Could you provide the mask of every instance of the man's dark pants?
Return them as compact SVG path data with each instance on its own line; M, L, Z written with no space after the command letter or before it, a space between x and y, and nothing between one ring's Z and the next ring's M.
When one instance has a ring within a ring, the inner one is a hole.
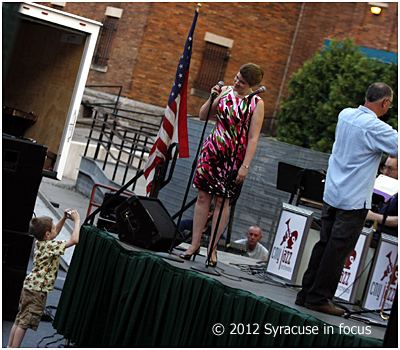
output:
M327 303L328 299L332 299L335 293L347 258L353 251L362 230L368 210L367 209L353 210L341 210L324 203L321 219L322 225L320 235L320 239L314 247L310 258L309 265L303 277L302 285L302 289L298 294L298 298L304 299L305 304L322 305Z

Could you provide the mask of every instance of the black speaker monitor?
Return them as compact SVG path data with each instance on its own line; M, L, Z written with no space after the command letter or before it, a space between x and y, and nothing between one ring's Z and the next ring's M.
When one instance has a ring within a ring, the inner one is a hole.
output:
M115 193L108 192L104 194L104 196L100 212L97 221L97 227L112 233L118 233L117 228L116 215L115 211L117 207L123 203L129 196L121 194L115 197ZM105 204L111 199L113 199L109 203L106 207Z
M3 178L2 182L3 194L3 228L27 233L29 229L29 223L32 217L39 188L42 178L43 167L47 151L47 147L37 143L8 136L3 134L2 153L2 174Z
M20 293L26 274L34 239L31 235L22 232L3 229L2 234L2 258L3 262L2 275L2 296L2 309L3 319L13 321L18 311Z
M162 251L166 252L170 249L176 230L176 225L159 199L155 198L140 196L132 196L116 208L116 215L119 239L124 242L155 251ZM180 232L178 230L175 246L183 242Z

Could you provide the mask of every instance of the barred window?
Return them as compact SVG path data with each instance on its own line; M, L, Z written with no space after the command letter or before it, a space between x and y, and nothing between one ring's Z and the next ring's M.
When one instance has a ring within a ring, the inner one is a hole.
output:
M209 92L210 90L218 81L223 80L226 68L229 58L229 49L225 47L206 42L206 46L204 51L200 69L200 73L195 83L195 88L200 90Z
M193 87L192 94L202 97L208 98L211 88L220 81L223 80L230 55L230 51L233 41L229 39L223 38L206 32L206 41L199 73Z
M96 48L94 56L94 64L102 66L107 66L109 58L114 34L117 28L117 20L114 18L107 18L102 21L103 26L102 26Z

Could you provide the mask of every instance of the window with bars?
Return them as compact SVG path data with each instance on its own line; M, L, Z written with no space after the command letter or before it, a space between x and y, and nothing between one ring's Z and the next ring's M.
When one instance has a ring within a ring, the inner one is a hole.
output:
M230 48L209 42L207 42L204 50L200 69L199 74L194 84L194 95L203 97L208 98L211 88L220 81L223 80L230 55Z
M102 66L107 66L109 58L114 34L117 28L117 19L113 18L107 18L102 21L103 26L102 26L94 56L94 64Z

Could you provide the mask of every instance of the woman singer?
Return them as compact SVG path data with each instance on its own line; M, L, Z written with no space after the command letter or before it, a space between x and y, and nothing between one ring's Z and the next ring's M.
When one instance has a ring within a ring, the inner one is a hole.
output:
M199 114L200 120L206 120L210 111L210 117L217 118L215 126L203 145L193 183L198 190L198 195L194 213L192 238L190 247L180 257L186 260L194 259L200 251L200 244L202 231L206 222L210 205L213 200L215 209L212 222L212 232L208 249L212 254L207 266L215 267L217 263L216 247L220 237L226 225L229 214L229 199L236 196L247 176L251 161L255 152L264 116L264 103L258 95L252 96L247 112L248 100L247 95L253 92L252 88L259 84L263 78L263 71L261 67L252 63L247 63L241 67L234 79L233 86L225 86L221 88L218 84L211 89L211 94L217 94L210 110L211 95L201 108ZM211 246L224 195L227 199L224 204L214 247ZM226 184L231 168L231 161L235 158L233 166L236 175L231 184ZM238 140L241 132L243 123L245 122L240 140ZM240 143L236 154L237 142Z

